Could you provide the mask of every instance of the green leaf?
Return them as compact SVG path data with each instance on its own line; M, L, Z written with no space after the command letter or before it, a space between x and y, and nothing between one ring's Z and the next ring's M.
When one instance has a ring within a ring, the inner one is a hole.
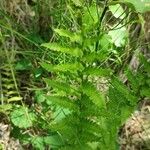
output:
M117 18L123 19L125 16L124 10L123 9L121 5L119 4L115 4L117 5L113 5L109 6L109 8L113 15L114 16Z
M20 101L24 98L17 96L12 96L12 97L7 99L8 102Z
M33 70L34 77L36 78L40 78L43 72L43 70L40 66L40 68L35 68L35 70Z
M58 106L55 111L52 115L52 119L53 118L55 123L57 123L61 122L64 118L67 118L65 117L73 112L68 109L64 108Z
M45 43L41 45L41 46L45 47L54 51L58 51L64 53L69 54L76 57L82 57L83 53L81 49L78 48L68 47L63 46L58 43Z
M110 69L96 68L92 67L88 67L83 71L83 75L84 74L92 76L110 76L111 74L111 70Z
M85 54L82 59L83 59L84 62L93 63L91 62L99 61L103 61L108 57L106 56L110 53L108 52L103 52L103 51L99 53L93 52Z
M99 38L100 42L101 49L100 50L100 54L103 53L107 53L108 55L109 51L109 50L112 46L112 37L111 36L107 34L103 34L102 36L101 34L100 40Z
M146 88L146 86L142 88L140 92L141 96L145 96L149 98L150 98L150 87L147 86Z
M88 97L89 95L90 100L99 107L102 108L106 107L105 106L105 100L103 95L99 91L98 92L96 88L92 83L88 82L84 82L82 86L82 89L83 93L87 95Z
M45 78L44 80L48 85L49 86L57 89L61 91L65 91L67 94L71 94L76 93L76 90L68 84L64 82L56 81L48 79Z
M30 61L25 59L21 59L20 62L19 60L15 66L15 69L18 70L28 70L32 68L32 65Z
M138 12L143 13L147 11L150 11L150 1L148 0L123 0L123 2L130 4L132 4Z
M146 56L140 55L140 58L141 62L145 65L143 66L145 71L148 73L150 73L150 62L144 57Z
M91 119L83 119L82 122L78 123L81 124L79 125L83 127L84 131L92 134L97 133L98 134L99 129L100 131L100 126L98 125L96 121L95 122L90 120Z
M32 126L34 121L35 121L35 114L31 112L30 113L27 107L22 107L18 108L14 109L14 110L11 114L11 120L14 125L19 127L20 128L27 128Z
M3 112L4 113L12 109L12 104L3 104L5 105L0 105L0 112Z
M35 137L32 137L31 142L34 148L35 148L39 150L45 150L45 145L43 137L36 136L37 137L33 136Z
M138 93L136 92L138 91L140 86L140 82L138 80L137 76L133 74L131 70L129 68L126 72L126 77L127 75L128 80L130 83L132 90L133 88L134 93Z
M129 104L135 104L137 101L138 100L131 92L124 84L115 77L114 77L111 83L114 88L118 90L121 94L123 94L126 99L131 103Z
M77 73L77 71L82 71L84 68L81 63L71 63L73 64L69 63L57 65L53 65L43 62L39 64L45 69L50 72L64 72Z
M41 103L45 101L45 96L43 92L43 91L38 90L36 91L35 92L35 100L38 102L36 103Z
M46 145L50 147L48 148L58 148L58 147L63 145L63 142L59 135L53 135L51 136L35 136L31 138L31 142L34 147L35 148L39 150L45 150L45 147Z
M96 5L93 5L89 7L84 7L86 8L83 13L83 15L82 22L85 30L89 30L93 28L94 24L95 26L98 21L98 11L100 10L98 10Z
M121 24L117 26L118 27L115 27L119 29L111 30L109 31L108 35L111 36L112 40L113 43L118 47L120 47L124 45L126 40L127 35L127 31L125 27L121 27L122 25ZM119 28L120 27L122 28Z
M51 146L49 147L51 148L55 148L63 145L64 144L61 137L59 136L61 135L54 135L50 136L46 136L42 139L44 139L44 143Z
M52 103L60 106L63 108L66 108L72 111L73 110L78 110L77 104L76 106L73 102L74 101L66 97L56 96L47 96L46 98L48 99L46 100L48 105L51 105Z
M61 29L54 29L55 32L61 36L63 36L68 38L72 41L70 42L77 42L81 43L82 42L82 38L81 38L80 34L74 33L67 30Z
M126 97L126 95L122 92L118 91L118 87L110 87L109 90L109 101L107 105L107 109L108 109L110 119L114 122L113 123L112 125L117 126L119 126L123 124L124 122L134 110L136 105L136 103L133 104L135 105L130 105L129 101Z

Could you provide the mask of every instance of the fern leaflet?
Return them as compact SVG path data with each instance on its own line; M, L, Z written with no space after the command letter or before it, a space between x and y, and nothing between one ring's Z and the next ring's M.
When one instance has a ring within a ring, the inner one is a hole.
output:
M64 53L69 54L76 57L82 57L83 55L83 54L82 50L76 47L77 48L69 47L65 47L57 43L45 43L41 45L41 46L45 47L54 51L58 51Z
M89 95L90 100L96 105L101 108L104 108L105 106L105 101L103 96L101 96L103 95L99 93L92 83L88 82L84 82L82 86L82 89L83 93L87 95L88 97Z
M75 73L75 75L78 71L82 71L84 68L81 63L71 63L73 64L69 63L57 65L53 65L43 62L39 64L45 69L50 72L66 72Z
M48 103L46 104L50 104L49 105L53 103L54 104L61 106L63 108L67 108L71 110L72 111L73 110L78 111L78 109L77 105L74 104L76 103L72 103L74 102L70 99L66 97L54 96L47 96L46 102Z

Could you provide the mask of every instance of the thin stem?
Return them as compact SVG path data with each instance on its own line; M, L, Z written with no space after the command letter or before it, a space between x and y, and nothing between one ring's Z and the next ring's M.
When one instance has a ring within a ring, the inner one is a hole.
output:
M107 13L108 5L108 0L105 1L105 2L103 11L100 17L99 22L97 29L97 37L99 37L101 29L102 22L104 18L106 11ZM99 39L97 39L95 46L95 51L97 51L99 46Z

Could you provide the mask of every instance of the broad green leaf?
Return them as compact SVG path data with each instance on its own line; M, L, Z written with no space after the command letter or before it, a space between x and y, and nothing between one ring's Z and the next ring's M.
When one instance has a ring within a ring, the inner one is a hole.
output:
M55 32L61 36L67 37L73 42L77 42L81 43L82 42L82 38L81 38L80 34L74 33L67 30L61 29L54 29Z
M88 142L88 145L93 149L91 150L95 150L98 149L98 145L100 145L100 143L98 142Z
M31 138L31 142L34 148L38 149L39 150L45 150L45 146L44 139L42 136L35 136Z
M109 6L109 8L113 15L114 16L117 18L123 19L125 16L124 10L123 9L121 5L119 4L115 4L117 5L113 5Z
M112 44L112 37L111 36L107 34L103 34L100 38L99 40L100 42L101 50L100 48L100 53L103 53L101 52L105 53L104 52L107 53L108 53L110 48L111 48Z
M58 106L55 111L54 113L53 111L52 118L53 118L55 123L59 123L61 121L65 118L67 118L65 117L73 112L68 109L64 108L63 108L60 106Z
M122 0L122 1L133 5L138 12L143 13L147 11L150 11L150 0Z
M74 129L70 126L66 126L66 124L70 125L79 123L79 118L71 113L69 113L67 114L62 111L61 111L64 115L64 117L55 122L52 123L51 128L53 130L62 131L63 130L67 131L66 135L67 134L69 130L70 133L68 134L72 134L72 132L75 132L71 130ZM59 115L58 113L57 117ZM75 122L73 121L76 120ZM65 137L65 134L64 135Z
M53 88L55 88L59 90L64 91L69 94L75 93L77 91L75 89L68 84L63 82L56 81L48 79L45 78L44 80L48 85L49 86Z
M50 72L64 72L77 73L77 71L81 71L85 68L81 65L83 64L77 63L72 63L74 64L67 63L69 64L65 63L67 64L53 65L43 62L41 63L40 63L43 68Z
M64 53L69 54L76 57L82 57L83 53L82 50L76 47L76 48L71 47L67 47L63 46L58 43L45 43L41 45L41 46L45 47L54 51L58 51Z
M31 142L34 147L35 148L41 150L45 150L45 147L46 145L50 147L48 148L57 148L62 145L63 145L62 141L63 142L59 135L53 135L51 136L35 136L31 138Z
M92 76L110 76L111 74L111 70L110 69L96 68L92 67L88 67L83 71L83 75L84 74Z
M36 117L35 119L35 114L31 112L30 113L27 107L21 107L19 108L14 109L14 111L12 111L10 116L11 118L12 123L16 126L20 128L27 128L32 126L34 121L35 121Z
M57 148L55 147L62 146L64 144L60 135L53 135L51 136L46 136L42 139L44 139L44 143L51 146L49 147L51 148Z
M111 36L112 40L113 43L118 47L120 47L124 45L126 40L127 35L127 31L125 27L121 27L121 24L117 26L118 27L115 27L119 29L111 30L109 31L108 35ZM119 28L120 27L122 28Z
M99 107L102 108L106 107L105 106L105 100L103 94L102 96L102 92L101 94L92 83L88 82L84 82L82 86L82 89L83 93L87 95L88 97L89 95L90 100Z
M53 104L61 106L62 108L66 108L72 111L72 110L76 110L77 112L78 108L77 105L76 105L72 102L74 101L66 97L56 96L47 96L46 99L47 104L49 105Z
M98 10L96 5L93 5L89 7L85 7L85 9L83 13L83 15L82 22L85 30L91 30L89 29L93 28L94 24L95 26L98 21L98 11L100 10Z

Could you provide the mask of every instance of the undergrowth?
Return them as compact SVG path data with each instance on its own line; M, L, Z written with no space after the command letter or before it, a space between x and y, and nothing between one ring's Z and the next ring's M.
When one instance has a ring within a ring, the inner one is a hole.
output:
M126 120L137 108L138 102L146 98L150 98L149 89L149 80L150 65L146 55L140 51L141 47L145 49L149 48L149 45L144 46L136 41L144 41L143 28L139 31L135 30L134 25L144 26L144 20L141 14L145 12L149 9L148 2L131 2L127 0L123 2L117 1L92 1L72 0L51 1L46 0L42 1L24 1L0 3L1 10L0 14L3 19L0 23L0 39L1 45L0 58L1 56L0 77L1 100L0 111L2 120L6 123L10 123L12 128L11 135L20 141L25 150L30 148L42 150L47 149L74 150L115 150L120 148L118 134L120 127L124 124ZM136 57L137 65L131 64L132 56ZM99 83L105 81L105 86ZM140 9L139 4L143 5ZM136 17L132 18L133 13ZM7 4L11 4L8 8ZM24 15L25 11L28 14Z

